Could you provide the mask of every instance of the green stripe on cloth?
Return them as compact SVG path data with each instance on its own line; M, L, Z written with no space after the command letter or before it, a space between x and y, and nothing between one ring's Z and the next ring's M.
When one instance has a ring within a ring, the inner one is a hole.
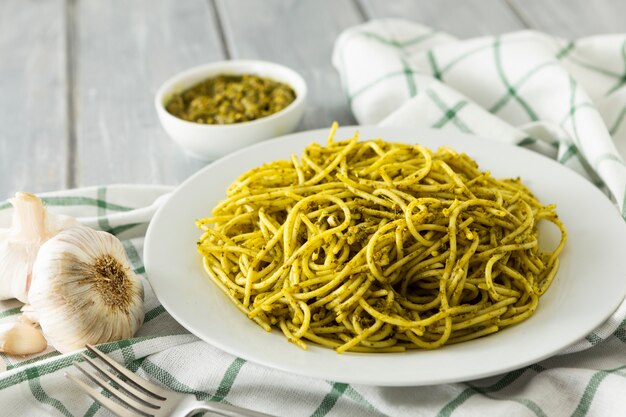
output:
M531 137L526 137L524 138L515 145L522 147L531 146L537 143L537 140Z
M140 256L137 250L133 244L130 241L126 240L122 242L122 243L126 253L134 269L134 272L138 274L142 274L145 272L145 268Z
M473 49L463 53L457 57L447 63L441 70L442 76L458 64L466 59L483 51L492 49L493 45L491 43L486 45L482 45ZM518 39L510 40L506 44L512 44L525 41L521 38Z
M540 72L544 68L556 65L556 63L552 61L548 61L538 65L530 70L515 83L512 87L507 90L507 93L498 100L496 102L490 109L489 107L489 112L496 113L503 108L510 99L516 97L517 91L529 80L536 74Z
M449 122L456 118L459 111L469 103L465 100L462 100L452 107L447 110L442 118L434 124L431 126L435 128L440 128L444 126Z
M169 388L179 392L194 394L198 400L206 400L210 398L210 394L196 390L181 382L170 373L152 362L148 359L143 362L140 367L144 371L158 381Z
M93 417L102 407L98 402L94 402L84 415L84 417ZM139 358L134 361L126 366L129 370L135 373L141 365L147 358L143 357L144 358ZM111 394L105 390L102 390L101 392L106 398L111 398Z
M621 213L623 218L626 219L626 188L624 191L624 197L622 203L622 213Z
M48 362L44 363L37 367L38 371L40 377L70 366L75 361L79 360L81 356L81 352L76 352L78 353L62 356L57 359L53 359ZM15 385L29 380L28 368L4 378L0 378L0 391ZM103 352L108 354L120 350L119 342L112 342L97 347ZM129 345L132 345L160 337L155 335L147 336L134 338L127 341Z
M388 73L383 75L366 85L362 87L353 93L348 95L348 99L351 104L359 95L360 95L371 88L375 86L381 82L387 79L400 76L404 76L405 74L404 70L396 71Z
M68 355L70 356L63 357L56 361L52 361L40 367L39 376L41 376L55 372L71 365L73 361L78 360L80 354ZM2 390L28 380L31 376L29 368L7 377L0 379L0 390Z
M123 212L133 210L133 208L107 202L103 200L80 196L55 196L51 197L42 197L42 201L49 206L90 206L106 208L106 209L114 211ZM9 208L12 205L7 201L0 203L0 210Z
M608 370L601 370L594 374L587 385L579 403L576 409L572 415L572 417L582 417L586 416L590 408L596 393L602 381L608 376L615 373L620 370L626 369L626 365Z
M341 397L348 387L348 384L342 383L332 383L330 392L324 397L322 401L318 407L311 415L311 417L322 417L326 416L335 405L339 398Z
M439 107L443 114L444 119L450 115L452 116L450 119L454 125L458 127L460 131L467 133L473 133L469 128L458 116L455 111L447 106L443 101L431 88L426 90L426 93L431 100ZM436 122L439 123L440 121Z
M622 327L616 330L613 335L622 342L625 343L626 343L626 329L625 329Z
M625 165L623 160L621 159L619 155L612 153L603 153L595 159L593 166L594 171L598 172L599 165L603 162L608 160L613 161L623 166Z
M617 83L606 92L605 95L609 95L616 91L625 85L626 85L626 75L625 75L620 79L619 79Z
M90 206L106 208L106 209L114 211L124 212L133 210L133 208L111 203L98 199L80 196L64 196L62 197L43 197L41 198L44 203L49 206ZM0 204L0 210L11 207L10 203L4 202Z
M429 62L431 66L432 75L437 79L442 80L442 74L435 59L432 49L430 50L429 50L427 54Z
M51 206L71 206L84 205L100 207L108 210L124 212L133 210L133 208L116 204L110 203L105 200L100 198L94 199L89 197L75 196L66 196L62 197L42 197L42 201Z
M221 388L222 393L228 394L237 375L243 363L239 364L237 360L245 362L245 360L238 358L232 363L226 371L222 379L215 395L211 395L205 392L196 390L183 383L167 371L147 359L141 364L140 368L167 387L179 392L183 392L195 395L198 400L211 400L211 398L221 398L218 394ZM218 401L228 404L231 404L224 399L225 395ZM232 374L237 366L238 368L235 374Z
M29 387L33 397L43 404L46 404L53 407L66 417L73 417L73 414L65 407L61 401L48 395L41 385L39 371L37 367L33 367L26 370Z
M13 308L3 311L4 312L0 312L0 319L11 316L16 315L21 313L21 306Z
M569 60L577 65L607 76L619 79L623 76L621 74L610 71L604 68L593 65L583 61L571 54L568 58Z
M555 56L556 59L560 60L567 56L574 49L575 43L574 41L569 41L566 45L566 46L559 50Z
M513 85L511 85L508 79L505 74L502 64L501 49L501 39L499 36L495 38L493 46L494 52L494 56L497 72L501 80L505 86L507 90L507 94L516 100L525 111L531 121L535 121L540 120L532 108L518 95Z
M240 358L236 358L229 366L226 371L219 385L215 395L211 397L211 401L217 401L222 402L227 396L234 383L236 378L240 371L242 367L246 362L245 360Z
M580 109L589 107L594 105L586 102L576 105L577 81L571 76L569 76L570 86L570 106L567 114L561 123L563 128L567 120L571 120L571 126L573 135L570 135L578 148L582 147L577 126L577 120L575 116L576 112ZM575 155L591 181L598 187L603 187L605 186L604 182L592 168L589 163L577 149L574 155Z
M22 361L18 363L7 366L7 370L15 369L29 365L33 363L39 362L45 359L46 359L61 355L61 353L56 351L54 351L26 360Z
M358 404L378 413L384 414L366 400L363 396L352 387L349 384L344 392L344 396L348 397Z
M98 411L101 409L101 405L99 403L95 402L94 402L84 415L83 417L93 417L97 411Z
M165 308L161 305L158 306L145 313L144 319L144 323L146 323L156 318L162 314L166 312Z
M122 354L123 360L124 358L124 363L129 364L133 362L133 361L137 359L132 348L132 346L128 339L124 339L126 340L121 340L118 342L118 346Z
M617 118L609 130L609 134L613 135L617 132L620 126L626 115L626 105L624 105L624 106L621 110Z
M438 32L434 31L430 32L405 41L394 41L384 38L377 34L365 31L359 31L357 32L353 32L351 36L344 41L346 42L353 37L361 35L398 48L403 48L416 45L434 36ZM339 51L342 70L340 73L343 81L342 86L347 97L350 103L360 94L384 79L392 77L404 73L402 72L388 74L366 86L354 93L350 93L346 78L345 79L346 72L345 51L345 47Z
M592 103L588 102L585 102L574 105L569 109L567 114L563 117L559 123L560 126L563 126L569 119L574 117L578 110L587 108L596 109L594 105Z
M104 230L114 235L118 235L133 228L144 224L142 223L132 223L130 224L122 225Z
M437 32L433 31L415 37L404 41L400 41L393 39L389 39L385 38L378 34L372 32L366 31L357 31L353 35L362 35L370 39L372 39L384 44L392 46L399 48L403 48L416 45L428 39L433 37Z
M407 83L409 95L410 98L414 97L417 93L417 87L415 83L415 81L413 77L414 73L412 69L409 65L404 59L400 59L401 63L403 67L403 71L405 75Z
M622 86L626 85L626 72L625 72L618 81L616 85L609 89L605 94L605 95L609 95L611 94L622 87ZM624 64L624 68L626 68L626 40L622 42L621 52L622 54L622 59Z
M103 230L108 230L111 228L107 217L106 216L107 212L106 211L106 207L99 206L97 211L98 215L98 221L99 227ZM98 187L97 192L98 200L106 201L106 197L107 189L106 187Z
M482 394L499 391L507 387L528 371L532 370L538 373L543 372L546 368L536 364L524 368L507 373L500 379L490 386L484 387L480 387L470 386L459 394L442 408L437 415L437 417L450 417L453 412L468 399L477 394Z
M188 393L189 394L195 394L198 399L204 400L209 398L209 394L195 390L189 386L184 384L177 379L172 374L149 360L143 362L140 368L144 370L149 375L167 387L175 391Z
M577 148L573 145L572 144L568 144L566 150L563 154L558 160L559 163L564 164L570 159L578 153L578 152Z
M483 391L478 387L473 386L468 383L467 385L477 390L477 393L485 397L495 401L512 401L524 406L534 413L538 417L547 417L547 415L541 408L538 404L531 400L522 398L499 398L489 394L489 393Z
M604 341L604 339L603 339L594 333L593 332L588 335L584 338L593 346L595 346L600 343Z
M594 346L605 341L607 339L604 339L592 332L587 337L586 335L585 339ZM614 336L624 343L626 343L626 329L623 327L618 327L617 330L610 336ZM623 322L620 326L624 326Z
M472 56L481 52L492 48L492 45L484 45L463 53L443 66L441 70L441 74L442 76L461 62L466 59Z

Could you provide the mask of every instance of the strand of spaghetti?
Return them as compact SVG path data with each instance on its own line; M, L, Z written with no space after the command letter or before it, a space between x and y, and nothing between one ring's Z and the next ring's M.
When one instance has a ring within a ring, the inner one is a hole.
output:
M231 300L243 313L248 314L249 310L241 304L225 286L221 281L217 279L213 279L213 282L221 289L223 293L227 295ZM265 329L266 331L270 331L271 327L262 321L255 318L255 322ZM209 268L206 261L202 264L210 277L213 277L213 274L210 273Z
M330 173L340 164L341 160L345 159L346 155L356 146L358 138L358 134L353 138L348 141L348 146L346 146L336 155L334 159L319 172L314 176L304 182L304 185L315 184L320 180L325 177L330 177Z
M362 332L357 336L350 339L349 341L342 345L337 347L336 350L339 354L340 353L344 352L355 346L372 334L379 330L382 326L384 322L377 320L372 326Z
M492 272L494 264L504 256L504 254L496 254L490 258L486 265L485 270L485 275L486 287L492 297L496 300L501 300L503 296L502 292L497 290L495 285L494 285Z
M411 341L418 347L425 349L434 349L442 346L446 343L450 336L452 331L451 318L448 316L444 318L445 323L444 330L439 339L438 339L433 342L426 342L419 338L420 335L416 333L414 329L410 329L405 333Z

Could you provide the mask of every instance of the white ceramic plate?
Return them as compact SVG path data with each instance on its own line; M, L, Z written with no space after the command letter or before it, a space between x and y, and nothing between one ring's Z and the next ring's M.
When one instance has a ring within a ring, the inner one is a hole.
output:
M311 345L306 352L290 343L278 331L266 332L242 314L204 274L196 247L199 232L193 223L196 219L208 216L216 203L225 197L225 188L244 171L276 159L286 159L293 153L299 153L312 141L325 143L328 130L309 131L286 136L247 148L214 162L184 182L158 212L150 224L145 243L145 263L148 277L159 299L172 316L190 331L210 344L247 360L292 373L335 381L384 386L414 386L476 379L516 369L548 357L587 335L616 309L626 293L626 258L621 252L626 246L626 225L608 199L590 183L577 174L538 154L516 147L461 134L429 130L359 127L363 139L379 137L389 141L419 143L433 149L446 145L467 153L479 163L481 170L490 170L495 177L521 177L543 203L556 203L558 212L568 231L568 243L561 257L561 266L553 285L541 299L536 313L525 322L484 338L434 350L387 354L338 354L331 350ZM352 137L356 127L339 128L336 138Z

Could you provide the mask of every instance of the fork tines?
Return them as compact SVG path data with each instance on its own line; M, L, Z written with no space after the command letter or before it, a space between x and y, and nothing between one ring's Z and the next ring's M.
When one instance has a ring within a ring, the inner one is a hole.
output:
M139 377L92 346L87 344L87 349L95 355L100 361L95 360L82 353L83 360L91 365L97 372L86 369L83 363L73 362L75 366L90 379L127 407L131 408L137 412L131 411L112 400L96 389L84 383L73 375L66 373L67 377L95 400L114 413L122 417L147 416L152 416L160 409L162 404L166 399L167 391L156 385L144 379Z

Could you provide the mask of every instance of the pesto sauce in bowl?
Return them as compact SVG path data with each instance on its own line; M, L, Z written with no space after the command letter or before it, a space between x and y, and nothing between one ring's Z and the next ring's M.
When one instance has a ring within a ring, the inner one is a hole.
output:
M202 124L233 124L251 121L265 117L281 111L294 101L296 97L294 90L287 84L250 74L241 75L221 75L209 78L179 93L175 94L166 101L165 108L170 114L187 121Z

